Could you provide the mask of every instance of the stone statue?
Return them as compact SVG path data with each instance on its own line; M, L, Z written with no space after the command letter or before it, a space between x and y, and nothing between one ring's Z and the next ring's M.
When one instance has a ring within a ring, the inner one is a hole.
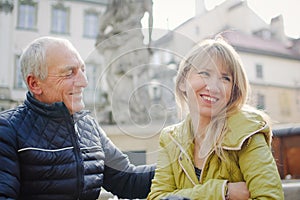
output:
M105 13L101 17L101 22L96 44L98 51L104 56L105 64L105 78L108 86L107 93L109 104L115 120L119 123L127 123L131 120L138 122L147 120L145 114L138 116L132 113L143 113L146 108L144 105L147 104L147 96L140 97L147 94L141 85L149 80L147 71L151 53L150 49L153 19L152 12L152 0L113 0L108 6ZM142 28L141 20L144 16L147 12L149 16L148 21L149 28L143 29ZM148 44L145 44L144 39L144 31L147 30L148 38Z
M152 4L152 0L113 0L108 6L105 13L101 16L101 20L97 42L98 43L109 38L113 36L132 29L141 29L142 27L141 20L147 11L149 15L148 20L149 34L148 32L149 40L148 40L150 45L151 40L153 21Z

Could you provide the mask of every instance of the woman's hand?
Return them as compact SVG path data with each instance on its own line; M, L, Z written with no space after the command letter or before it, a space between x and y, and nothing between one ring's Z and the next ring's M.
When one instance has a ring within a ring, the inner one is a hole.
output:
M229 182L228 185L228 199L231 200L248 200L250 197L250 193L247 187L245 182L235 182L233 183Z

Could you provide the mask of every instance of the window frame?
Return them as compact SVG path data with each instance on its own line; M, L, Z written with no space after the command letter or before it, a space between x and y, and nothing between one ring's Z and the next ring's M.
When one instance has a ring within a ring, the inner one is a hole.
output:
M263 65L258 63L255 65L256 78L261 79L265 78L264 77L263 69Z
M265 105L266 107L266 98L264 94L258 93L257 96L257 101L256 108L260 110L264 110L266 109Z
M15 55L14 60L15 73L14 74L14 88L17 89L26 89L27 87L23 79L21 70L20 61L19 63L20 59L20 55Z
M63 5L64 4L58 3L60 4L53 5L51 9L51 29L51 33L55 34L59 34L66 35L70 34L70 8ZM59 17L54 15L56 10L59 11L63 11L60 13L65 13L66 15L64 19L59 19ZM61 25L57 25L60 23L63 24L64 28L64 31L61 27Z
M19 1L18 7L17 26L18 29L29 30L36 30L37 28L37 23L38 17L37 19L38 9L38 3L34 2L30 0L26 0L24 1ZM24 13L23 11L21 11L21 7L26 5ZM28 11L29 7L33 7L33 12L29 10ZM31 17L32 17L33 21L32 23L29 22ZM21 25L21 21L24 21L24 25L23 22Z
M83 37L88 38L94 39L97 38L98 34L99 34L99 30L100 26L99 25L100 21L99 17L100 17L99 13L93 10L85 10L83 18L84 18L83 33ZM87 19L87 16L95 16L96 22L93 23L95 24L91 24L92 19L91 18ZM90 31L93 29L95 29L94 31ZM94 27L96 28L93 28Z

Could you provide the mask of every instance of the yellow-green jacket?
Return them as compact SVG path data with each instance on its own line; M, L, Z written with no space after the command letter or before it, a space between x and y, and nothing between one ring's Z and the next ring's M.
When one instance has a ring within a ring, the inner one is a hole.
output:
M271 139L272 135L270 129L261 116L253 112L245 111L241 111L232 116L228 120L228 130L222 144L227 162L222 161L213 151L208 157L204 163L199 181L195 173L193 155L194 143L190 117L188 116L184 122L165 128L162 132L160 138L160 148L155 176L152 182L151 191L148 196L148 199L159 199L166 196L175 195L186 197L194 200L199 199L211 200L224 199L226 182L236 182L245 181L251 194L251 199L270 199L279 200L284 199L282 187L277 167L271 152Z

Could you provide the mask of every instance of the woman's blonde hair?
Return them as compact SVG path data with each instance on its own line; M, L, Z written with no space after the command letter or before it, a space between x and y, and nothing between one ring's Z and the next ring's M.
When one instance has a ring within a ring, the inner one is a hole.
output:
M180 64L176 80L175 90L176 101L180 109L181 114L187 107L187 97L185 92L180 89L180 84L184 83L188 73L192 67L198 68L207 64L213 64L217 61L223 65L232 78L232 92L229 101L224 109L222 109L220 113L212 117L211 121L206 130L206 135L200 151L200 156L204 157L208 155L210 151L215 150L218 156L222 158L223 152L221 146L222 141L224 137L226 126L226 119L245 105L248 98L249 86L248 80L239 55L232 46L227 43L222 37L219 36L214 39L206 39L194 48L192 50Z

